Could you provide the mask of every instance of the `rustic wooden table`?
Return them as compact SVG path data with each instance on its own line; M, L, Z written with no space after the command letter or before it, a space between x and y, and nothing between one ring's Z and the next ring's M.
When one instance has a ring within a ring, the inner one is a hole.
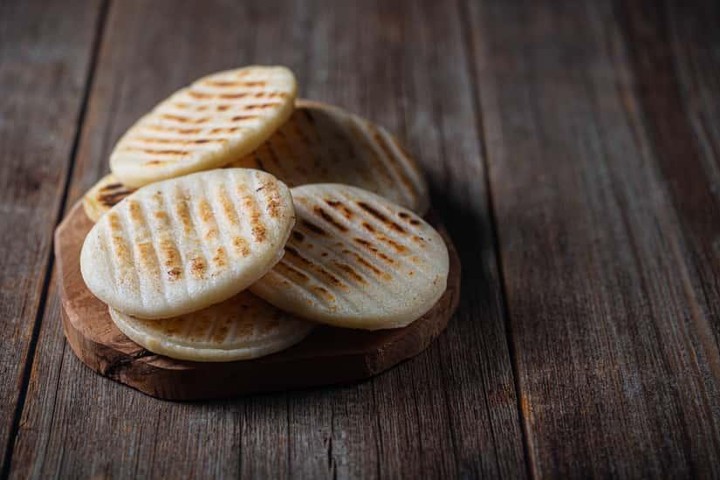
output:
M0 477L118 478L147 477L438 477L720 477L720 2L588 1L344 1L8 0L0 2L0 248ZM435 202L459 247L464 265L462 306L445 334L424 354L373 380L356 385L250 397L224 402L177 404L159 401L96 375L78 361L63 341L51 246L54 227L82 193L104 173L112 144L136 118L173 90L208 72L253 63L288 65L298 74L302 96L339 104L379 122L402 136L421 160L431 180Z

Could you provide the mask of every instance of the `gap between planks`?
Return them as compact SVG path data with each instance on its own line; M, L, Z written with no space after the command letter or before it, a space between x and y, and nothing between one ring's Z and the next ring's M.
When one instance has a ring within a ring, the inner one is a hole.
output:
M498 226L493 195L492 183L490 179L490 170L481 101L478 91L481 87L478 82L475 46L472 36L472 30L469 23L470 13L466 0L457 0L457 10L459 14L463 52L465 56L465 63L471 83L471 104L475 120L475 127L478 139L478 147L481 153L481 161L485 172L484 179L492 245L495 256L495 266L498 272L501 314L505 329L505 337L512 367L513 383L515 392L518 416L521 428L523 451L529 478L534 479L538 477L535 460L532 455L531 440L528 422L522 406L522 395L520 387L516 347L511 326L510 315L507 299L505 277L498 238Z

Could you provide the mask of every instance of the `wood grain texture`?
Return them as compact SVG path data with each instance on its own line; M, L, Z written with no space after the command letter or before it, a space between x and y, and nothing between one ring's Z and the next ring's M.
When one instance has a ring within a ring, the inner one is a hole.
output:
M616 8L602 2L510 2L466 2L492 191L521 402L533 474L540 477L718 477L720 461L717 288L717 195L712 180L717 164L717 151L702 145L697 118L714 118L709 136L717 134L717 68L689 67L695 54L717 66L717 18L698 2L659 7L656 2L617 2Z
M64 197L66 180L89 68L100 3L80 0L71 2L30 0L26 2L0 2L0 155L0 298L0 386L0 477L6 472L17 419L16 406L23 400L34 343L35 327L42 310L49 272L52 233Z
M526 471L515 395L485 191L484 173L471 96L471 82L456 4L429 2L332 2L293 2L153 1L128 0L111 4L68 201L73 203L107 168L106 160L113 143L134 120L171 91L208 72L251 63L282 63L296 71L303 96L334 103L366 116L405 137L430 174L435 195L452 236L458 236L461 259L472 271L463 289L460 310L446 332L424 354L377 378L356 386L258 396L228 402L172 405L154 400L93 375L63 345L56 292L51 289L12 465L12 476L206 477L210 476L375 478L382 477L524 476Z

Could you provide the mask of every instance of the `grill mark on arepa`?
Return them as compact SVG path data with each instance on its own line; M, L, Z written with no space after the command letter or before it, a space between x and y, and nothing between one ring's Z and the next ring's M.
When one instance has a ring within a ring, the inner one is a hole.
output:
M357 201L356 204L362 209L380 221L384 225L389 228L401 234L406 234L407 232L404 228L395 222L386 215L379 211L378 209L363 201Z
M204 194L198 201L198 213L201 221L205 229L203 233L203 239L212 244L210 247L211 252L210 256L216 272L224 270L228 265L228 260L225 245L225 233L219 226L215 212L211 201ZM202 192L211 193L210 189L204 179L201 179Z
M287 273L290 272L299 273L287 265L281 262L276 265L280 268L275 268L268 273L266 277L269 284L282 285L304 292L309 296L313 297L316 301L329 307L332 306L333 301L329 301L321 296L314 290L310 287L293 281L292 279L281 272L281 270ZM310 280L308 276L308 283Z
M97 201L101 207L108 209L119 203L123 199L135 191L135 189L131 189L120 183L113 183L105 186L100 189L97 194Z
M147 223L140 203L132 199L128 199L127 206L129 224L134 246L137 250L137 256L140 261L139 263L146 275L153 277L160 277L159 273L159 264L152 240L150 229Z
M149 260L152 270L151 275L159 279L162 297L166 302L168 301L167 288L165 277L161 272L161 258L158 249L159 245L156 236L156 230L148 220L148 216L142 203L129 200L128 207L131 212L131 218L137 223L136 228L145 228L149 237L150 245L144 255L151 257ZM132 212L135 208L135 213Z
M232 123L233 122L240 122L248 120L250 120L258 118L258 115L250 115L242 114L240 115L236 115L231 118Z
M255 241L258 243L262 243L265 241L267 232L265 226L262 221L262 213L253 193L248 192L244 186L238 185L237 190L238 194L242 201L242 206L248 212L242 212L248 215L251 232Z
M387 132L378 130L378 128L370 122L364 122L375 142L379 147L385 156L385 162L388 169L392 171L400 182L400 185L404 186L406 190L406 194L411 198L417 192L414 184L408 176L404 167L400 162L402 157L392 150L386 139Z
M375 246L370 242L362 238L358 237L354 237L353 241L369 251L382 260L390 265L394 265L396 262L393 258L387 255L381 251Z
M189 139L158 137L138 136L132 140L152 144L161 144L184 145L215 143L224 143L228 140L224 138L209 138Z
M207 117L191 118L184 116L167 113L161 113L159 116L164 119L177 122L179 123L200 124L207 122L211 118Z
M313 261L301 255L296 248L286 245L285 250L286 254L283 258L284 262L287 258L287 263L291 263L296 268L307 274L311 271L321 276L325 281L319 283L325 283L343 289L347 289L347 285L343 282L334 274L326 269L320 264ZM300 265L304 266L301 270Z
M182 150L164 149L148 147L141 147L127 146L122 149L123 152L135 152L142 153L146 154L150 156L168 156L172 157L183 156L187 154L193 152L188 150Z
M313 207L313 212L316 216L321 218L327 223L331 225L336 229L343 233L347 232L349 230L346 226L339 222L331 215L321 207L317 205Z
M344 203L338 200L332 200L327 198L323 200L325 203L336 210L340 211L347 220L352 220L354 215L351 209L347 207Z
M326 248L323 246L332 241L340 245L345 247L342 251L343 254L353 253L356 259L360 258L359 263L365 267L369 272L381 277L386 278L387 274L383 272L379 266L373 264L358 254L354 245L346 240L346 234L329 236L323 233L322 238L310 244L323 251L325 257L329 252L337 259L342 259L343 257L336 253L333 253L333 248ZM305 224L303 216L308 214L306 209L311 207L304 204L303 199L299 199L302 206L296 210L298 215L301 220L299 224L295 226L295 230L307 228Z
M320 227L313 223L303 218L302 218L300 223L306 228L313 233L320 236L327 236L327 232Z
M249 245L246 239L242 237L238 231L240 228L240 216L234 203L228 195L226 186L224 183L219 189L218 196L223 213L227 221L235 231L233 236L229 243L237 254L242 257L247 257L250 253Z
M219 230L222 245L216 248L216 255L222 255L217 248L222 248L224 253L228 250L233 251L240 257L245 257L250 254L248 242L239 234L240 227L239 216L234 204L227 194L227 184L230 180L227 174L225 180L218 188L217 194L210 197L220 202L218 206L213 200L210 203L216 226ZM220 218L225 218L229 224L229 228L221 228L219 221ZM220 211L224 212L222 216L217 213Z
M282 264L281 268L291 269L293 274L299 275L302 280L304 285L298 285L302 288L317 297L323 297L327 304L336 302L335 296L323 286L327 285L333 288L339 289L337 293L350 305L357 307L357 304L348 297L343 291L349 292L348 285L340 281L337 275L346 277L333 269L325 268L321 265L300 255L294 247L286 245L285 254L279 265Z
M420 226L421 222L406 212L399 212L398 216L413 226Z
M127 284L129 282L133 290L132 294L139 297L141 305L144 306L146 301L139 271L134 267L135 263L135 250L132 245L128 245L128 241L132 240L128 234L129 230L125 224L124 219L124 208L116 212L110 212L107 216L113 243L115 257L120 270L121 278L121 284ZM130 282L128 276L132 276L133 280ZM126 291L129 295L131 293Z
M202 130L198 128L186 128L178 126L168 125L151 124L147 124L142 127L148 130L162 132L174 132L178 133L182 135L193 135L201 133Z
M261 195L265 201L266 211L269 217L275 219L279 217L281 212L280 205L281 207L281 198L277 182L271 179L269 179L262 183L261 186L256 188L255 191L261 193Z
M386 227L386 224L380 221L373 215L368 212L365 216L366 220L372 220L378 223L378 229L366 221L358 220L363 227L371 233L374 238L393 248L399 254L392 257L394 261L399 262L407 267L419 272L427 276L426 271L419 266L416 261L408 261L406 256L413 251L401 243L406 239L393 239L391 234L397 234L396 229L388 229L383 233L379 227ZM368 203L363 200L353 199L343 194L339 195L349 204L356 204L359 202ZM418 232L414 231L409 233L406 232L406 236L412 234L411 238L414 242ZM389 218L390 215L382 214L378 209L374 208L375 212L376 211ZM361 216L362 210L357 214ZM379 249L379 244L374 247ZM383 254L388 255L384 251Z
M309 261L313 261L324 266L327 270L349 283L357 283L366 284L365 278L345 263L346 258L341 255L331 248L328 248L324 242L314 242L311 240L304 244L305 236L300 232L296 226L292 233L291 238L286 246L286 251L288 247L298 250L301 250L310 257Z
M189 270L191 277L197 280L204 279L208 264L204 247L203 242L199 241L199 237L192 215L185 192L182 191L180 185L177 185L174 193L174 206L175 212L182 224L187 243L193 242L194 251L190 252L188 247L188 258L185 259L186 270Z
M182 280L184 273L182 255L175 242L173 233L174 229L174 225L178 225L171 217L170 213L166 207L165 200L165 190L158 190L150 197L153 204L154 211L152 216L155 223L154 228L157 232L158 244L158 248L162 264L165 270L168 280L172 282ZM187 284L185 288L187 292Z

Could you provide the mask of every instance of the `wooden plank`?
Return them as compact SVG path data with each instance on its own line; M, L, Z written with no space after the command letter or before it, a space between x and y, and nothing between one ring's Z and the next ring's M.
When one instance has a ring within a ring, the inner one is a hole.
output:
M190 405L159 402L101 378L83 367L63 345L56 298L52 293L41 330L38 351L13 463L14 476L171 476L360 477L437 475L454 476L521 476L526 473L512 375L486 203L484 175L472 104L469 74L455 4L369 2L273 2L241 3L160 0L150 3L132 0L112 4L69 197L76 200L106 169L106 159L113 142L133 120L175 88L206 72L254 62L287 64L297 72L303 96L336 103L366 115L405 136L432 176L437 199L461 252L467 275L459 314L443 337L427 352L380 377L360 385L244 398L229 402Z
M697 264L709 252L701 246L717 228L717 197L705 194L708 182L699 180L699 160L682 111L686 100L677 96L672 62L665 58L670 42L663 42L664 27L651 12L657 4L627 7L632 17L621 31L610 5L598 2L511 2L466 2L482 117L505 288L533 475L549 477L659 477L718 476L720 462L718 348L711 332L717 329L717 258L699 274ZM717 42L712 47L697 43L693 49L717 52ZM698 199L708 200L701 213L692 209Z
M43 302L43 294L46 289L53 231L65 193L66 178L84 96L101 2L79 0L70 2L32 0L24 2L0 2L0 137L0 252L0 316L2 323L0 334L0 434L0 477L7 471L19 406L23 400L34 344L35 328Z

